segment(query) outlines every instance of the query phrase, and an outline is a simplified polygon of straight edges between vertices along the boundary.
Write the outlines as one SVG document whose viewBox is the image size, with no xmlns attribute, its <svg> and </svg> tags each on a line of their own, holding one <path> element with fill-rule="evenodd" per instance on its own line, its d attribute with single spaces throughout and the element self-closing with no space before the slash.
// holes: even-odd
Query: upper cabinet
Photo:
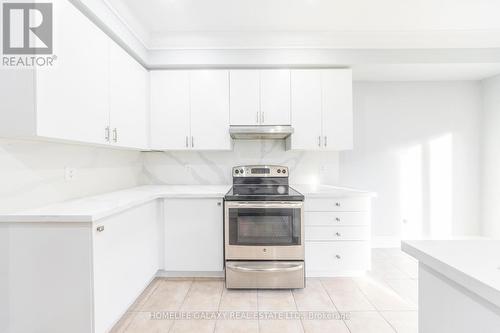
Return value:
<svg viewBox="0 0 500 333">
<path fill-rule="evenodd" d="M 148 145 L 147 124 L 148 96 L 148 82 L 149 78 L 147 70 L 118 45 L 111 41 L 110 44 L 110 90 L 109 94 L 110 110 L 110 114 L 108 128 L 111 143 L 118 146 L 145 149 Z"/>
<path fill-rule="evenodd" d="M 229 135 L 229 72 L 225 70 L 162 70 L 150 72 L 151 80 L 151 148 L 158 150 L 232 150 L 232 142 Z"/>
<path fill-rule="evenodd" d="M 138 149 L 147 149 L 147 92 L 148 82 L 147 71 L 68 1 L 59 1 L 54 4 L 54 20 L 62 29 L 54 29 L 54 54 L 58 56 L 53 67 L 25 69 L 0 69 L 0 97 L 4 106 L 0 112 L 0 136 L 27 138 L 37 138 L 96 144 L 110 145 Z"/>
<path fill-rule="evenodd" d="M 292 125 L 295 133 L 287 139 L 287 148 L 301 150 L 348 150 L 353 148 L 353 117 L 352 94 L 352 73 L 350 69 L 302 69 L 291 71 L 291 97 Z"/>
<path fill-rule="evenodd" d="M 231 125 L 290 125 L 290 70 L 286 69 L 282 70 L 230 70 L 230 94 L 231 116 Z"/>
</svg>

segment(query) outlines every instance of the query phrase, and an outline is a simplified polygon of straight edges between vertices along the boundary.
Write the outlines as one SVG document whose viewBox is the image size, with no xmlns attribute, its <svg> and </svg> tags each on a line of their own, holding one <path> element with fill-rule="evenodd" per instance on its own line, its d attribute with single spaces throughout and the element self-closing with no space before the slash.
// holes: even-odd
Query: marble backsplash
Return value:
<svg viewBox="0 0 500 333">
<path fill-rule="evenodd" d="M 328 184 L 337 184 L 339 175 L 339 154 L 334 152 L 286 151 L 284 140 L 257 140 L 253 141 L 243 140 L 235 140 L 233 151 L 203 151 L 153 152 L 143 153 L 143 183 L 150 184 L 228 184 L 232 183 L 231 170 L 233 166 L 242 165 L 261 164 L 284 165 L 290 168 L 290 183 L 313 184 L 317 183 Z"/>
<path fill-rule="evenodd" d="M 9 212 L 42 206 L 56 202 L 132 187 L 140 184 L 142 168 L 142 157 L 140 152 L 94 147 L 83 145 L 0 139 L 0 212 Z M 74 169 L 74 178 L 70 180 L 66 179 L 66 168 Z"/>
</svg>

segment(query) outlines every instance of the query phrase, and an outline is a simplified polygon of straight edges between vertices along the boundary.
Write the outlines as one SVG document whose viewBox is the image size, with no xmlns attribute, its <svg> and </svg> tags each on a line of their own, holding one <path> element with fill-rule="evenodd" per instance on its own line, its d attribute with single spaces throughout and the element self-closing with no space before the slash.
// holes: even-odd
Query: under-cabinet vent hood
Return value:
<svg viewBox="0 0 500 333">
<path fill-rule="evenodd" d="M 255 140 L 256 139 L 285 139 L 293 133 L 293 128 L 290 126 L 272 126 L 262 125 L 260 126 L 230 126 L 230 134 L 233 139 Z"/>
</svg>

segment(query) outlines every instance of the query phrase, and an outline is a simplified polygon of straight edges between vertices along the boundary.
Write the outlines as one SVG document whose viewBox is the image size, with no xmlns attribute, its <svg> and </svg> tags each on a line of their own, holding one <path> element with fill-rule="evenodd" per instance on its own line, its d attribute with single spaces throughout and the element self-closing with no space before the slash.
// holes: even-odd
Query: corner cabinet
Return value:
<svg viewBox="0 0 500 333">
<path fill-rule="evenodd" d="M 287 140 L 287 149 L 298 150 L 348 150 L 353 148 L 353 113 L 352 90 L 352 71 L 348 69 L 298 69 L 291 71 L 291 105 L 292 125 L 294 132 Z"/>
<path fill-rule="evenodd" d="M 232 150 L 232 141 L 229 135 L 229 72 L 225 70 L 157 70 L 150 73 L 151 104 L 150 135 L 151 150 Z"/>
<path fill-rule="evenodd" d="M 230 70 L 230 87 L 231 125 L 290 125 L 290 69 L 266 70 L 243 69 L 241 70 Z"/>
<path fill-rule="evenodd" d="M 0 112 L 0 136 L 27 139 L 37 139 L 107 145 L 143 149 L 147 147 L 146 121 L 147 117 L 147 71 L 75 7 L 68 1 L 56 1 L 54 5 L 54 19 L 62 29 L 54 29 L 54 53 L 57 57 L 53 67 L 21 69 L 0 67 L 0 98 L 2 105 Z"/>
</svg>

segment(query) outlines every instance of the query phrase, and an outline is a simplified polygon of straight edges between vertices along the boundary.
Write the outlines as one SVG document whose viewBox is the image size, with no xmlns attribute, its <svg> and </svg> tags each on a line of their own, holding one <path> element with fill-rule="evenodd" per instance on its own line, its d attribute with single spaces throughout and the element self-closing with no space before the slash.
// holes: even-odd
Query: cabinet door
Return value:
<svg viewBox="0 0 500 333">
<path fill-rule="evenodd" d="M 165 262 L 164 269 L 167 271 L 196 271 L 203 272 L 212 271 L 219 272 L 223 270 L 223 212 L 222 199 L 166 199 L 164 208 L 165 224 Z"/>
<path fill-rule="evenodd" d="M 260 78 L 258 70 L 230 70 L 230 121 L 231 125 L 258 125 L 260 120 Z"/>
<path fill-rule="evenodd" d="M 190 72 L 191 130 L 191 148 L 201 150 L 227 150 L 231 149 L 231 139 L 229 133 L 229 72 L 226 70 L 196 70 Z"/>
<path fill-rule="evenodd" d="M 347 150 L 353 148 L 353 113 L 352 90 L 352 71 L 349 69 L 333 69 L 322 71 L 322 99 L 323 111 L 322 118 L 323 148 L 331 150 Z"/>
<path fill-rule="evenodd" d="M 160 231 L 159 226 L 157 201 L 153 201 L 105 219 L 96 223 L 93 228 L 94 292 L 94 306 L 95 332 L 109 332 L 113 324 L 120 318 L 148 284 L 154 276 L 159 268 L 159 237 Z M 100 232 L 98 228 L 104 228 Z"/>
<path fill-rule="evenodd" d="M 290 125 L 290 70 L 286 69 L 286 70 L 260 70 L 261 83 L 260 85 L 261 105 L 261 124 L 266 125 Z"/>
<path fill-rule="evenodd" d="M 321 105 L 321 70 L 291 70 L 291 98 L 292 124 L 294 131 L 291 137 L 291 149 L 308 150 L 316 150 L 321 149 Z"/>
<path fill-rule="evenodd" d="M 110 40 L 110 117 L 111 143 L 119 146 L 137 148 L 147 148 L 147 87 L 148 73 L 143 67 L 124 50 L 114 42 Z"/>
<path fill-rule="evenodd" d="M 151 108 L 150 124 L 151 146 L 152 149 L 187 149 L 190 135 L 190 114 L 189 79 L 189 71 L 164 71 L 158 70 L 150 72 Z"/>
<path fill-rule="evenodd" d="M 37 69 L 36 76 L 37 120 L 37 132 L 38 136 L 92 143 L 105 143 L 105 129 L 109 119 L 109 101 L 108 54 L 109 40 L 107 36 L 68 1 L 57 1 L 54 5 L 54 20 L 60 28 L 54 30 L 54 53 L 57 57 L 54 67 Z"/>
</svg>

